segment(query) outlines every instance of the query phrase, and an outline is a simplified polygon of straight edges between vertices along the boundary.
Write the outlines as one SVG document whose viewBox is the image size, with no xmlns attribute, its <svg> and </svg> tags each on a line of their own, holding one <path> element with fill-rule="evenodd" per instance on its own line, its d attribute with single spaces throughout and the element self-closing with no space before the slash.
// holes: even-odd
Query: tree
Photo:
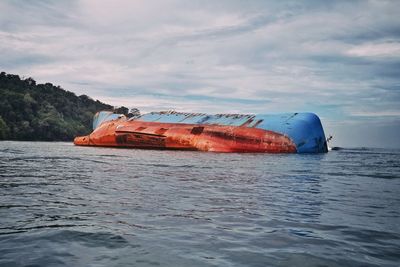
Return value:
<svg viewBox="0 0 400 267">
<path fill-rule="evenodd" d="M 0 140 L 5 140 L 7 138 L 9 131 L 9 129 L 6 123 L 0 115 Z"/>
<path fill-rule="evenodd" d="M 79 97 L 72 93 L 50 83 L 42 84 L 37 84 L 32 78 L 22 79 L 17 75 L 7 74 L 1 71 L 0 76 L 0 139 L 27 140 L 71 140 L 78 135 L 84 135 L 90 133 L 92 129 L 91 125 L 94 114 L 99 111 L 104 110 L 113 110 L 113 107 L 97 100 L 96 101 L 85 95 Z"/>
<path fill-rule="evenodd" d="M 129 111 L 129 109 L 123 106 L 119 107 L 114 108 L 114 113 L 127 115 Z"/>
</svg>

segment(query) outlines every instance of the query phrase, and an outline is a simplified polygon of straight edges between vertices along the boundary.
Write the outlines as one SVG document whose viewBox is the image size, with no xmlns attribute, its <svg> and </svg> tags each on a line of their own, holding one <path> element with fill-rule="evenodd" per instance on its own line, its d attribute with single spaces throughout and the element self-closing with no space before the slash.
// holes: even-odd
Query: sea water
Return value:
<svg viewBox="0 0 400 267">
<path fill-rule="evenodd" d="M 69 143 L 47 142 L 0 142 L 0 266 L 309 266 L 400 266 L 400 151 L 363 148 L 344 149 L 323 154 L 240 154 L 78 147 Z"/>
</svg>

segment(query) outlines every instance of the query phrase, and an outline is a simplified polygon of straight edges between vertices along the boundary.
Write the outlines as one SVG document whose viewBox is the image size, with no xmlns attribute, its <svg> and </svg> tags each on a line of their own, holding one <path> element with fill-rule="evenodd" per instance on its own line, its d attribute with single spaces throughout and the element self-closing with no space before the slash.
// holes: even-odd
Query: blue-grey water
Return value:
<svg viewBox="0 0 400 267">
<path fill-rule="evenodd" d="M 324 154 L 308 155 L 231 154 L 215 153 L 76 147 L 70 143 L 12 142 L 0 142 L 0 266 L 245 266 L 400 266 L 400 151 L 379 149 L 345 149 Z"/>
</svg>

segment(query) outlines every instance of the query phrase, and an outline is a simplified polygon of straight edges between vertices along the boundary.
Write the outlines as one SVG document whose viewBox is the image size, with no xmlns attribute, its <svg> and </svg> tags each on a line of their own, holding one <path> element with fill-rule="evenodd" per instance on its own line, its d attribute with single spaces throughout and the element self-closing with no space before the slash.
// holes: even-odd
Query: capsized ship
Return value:
<svg viewBox="0 0 400 267">
<path fill-rule="evenodd" d="M 93 131 L 90 135 L 74 138 L 74 145 L 87 146 L 122 147 L 131 148 L 158 149 L 192 150 L 222 152 L 284 153 L 324 153 L 328 151 L 326 139 L 321 122 L 318 116 L 312 113 L 291 113 L 266 115 L 218 114 L 213 115 L 200 113 L 185 113 L 172 111 L 160 112 L 152 112 L 131 117 L 107 111 L 100 111 L 94 116 Z"/>
</svg>

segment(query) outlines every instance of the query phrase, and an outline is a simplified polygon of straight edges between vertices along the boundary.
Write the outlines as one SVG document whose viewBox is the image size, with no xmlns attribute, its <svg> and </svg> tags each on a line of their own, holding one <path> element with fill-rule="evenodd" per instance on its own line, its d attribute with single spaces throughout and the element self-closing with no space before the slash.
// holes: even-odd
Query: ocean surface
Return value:
<svg viewBox="0 0 400 267">
<path fill-rule="evenodd" d="M 229 154 L 217 153 L 78 147 L 70 143 L 48 142 L 7 142 L 0 142 L 0 266 L 257 266 L 400 266 L 400 150 L 369 149 L 365 148 L 332 151 L 326 154 L 308 155 Z"/>
</svg>

